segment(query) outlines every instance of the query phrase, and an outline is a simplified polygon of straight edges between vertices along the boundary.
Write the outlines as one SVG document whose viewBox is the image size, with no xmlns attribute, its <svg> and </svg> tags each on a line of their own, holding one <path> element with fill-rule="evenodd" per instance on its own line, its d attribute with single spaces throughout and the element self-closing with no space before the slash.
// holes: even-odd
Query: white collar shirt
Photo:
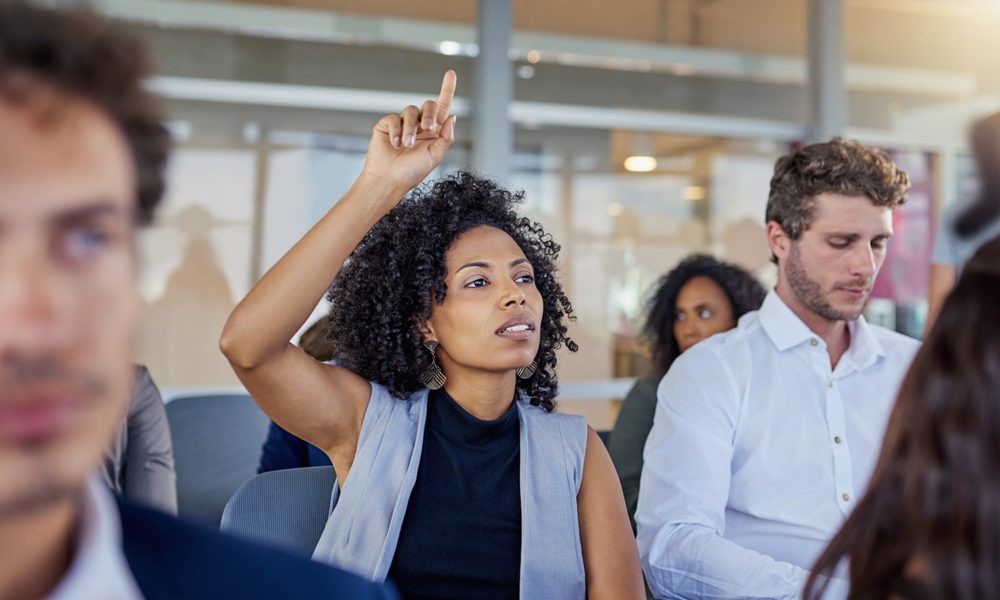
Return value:
<svg viewBox="0 0 1000 600">
<path fill-rule="evenodd" d="M 72 561 L 66 573 L 46 600 L 80 600 L 89 599 L 114 600 L 143 600 L 142 595 L 129 568 L 122 548 L 121 523 L 116 504 L 110 491 L 96 476 L 86 482 L 81 498 L 81 508 Z"/>
<path fill-rule="evenodd" d="M 825 342 L 809 329 L 772 290 L 759 310 L 742 316 L 736 328 L 701 342 L 678 357 L 658 387 L 656 416 L 645 447 L 637 512 L 638 546 L 650 586 L 658 598 L 797 598 L 813 561 L 842 523 L 868 483 L 898 386 L 920 344 L 915 340 L 867 323 L 862 316 L 848 323 L 851 344 L 832 370 Z M 847 592 L 843 581 L 835 579 L 827 597 L 841 597 Z"/>
</svg>

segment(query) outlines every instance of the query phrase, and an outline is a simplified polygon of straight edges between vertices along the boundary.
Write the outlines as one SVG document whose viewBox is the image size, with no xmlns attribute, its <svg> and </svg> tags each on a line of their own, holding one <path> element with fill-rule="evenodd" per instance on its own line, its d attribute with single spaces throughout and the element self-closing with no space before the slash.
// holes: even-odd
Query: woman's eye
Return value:
<svg viewBox="0 0 1000 600">
<path fill-rule="evenodd" d="M 675 313 L 675 321 L 682 322 L 686 320 L 686 316 L 684 313 L 678 312 L 679 313 Z"/>
<path fill-rule="evenodd" d="M 711 319 L 714 315 L 712 311 L 708 309 L 703 309 L 698 313 L 700 318 L 705 319 Z"/>
<path fill-rule="evenodd" d="M 486 286 L 489 283 L 483 278 L 479 278 L 474 280 L 467 283 L 464 287 L 473 288 L 477 288 Z"/>
<path fill-rule="evenodd" d="M 525 274 L 516 278 L 514 282 L 521 283 L 533 283 L 534 279 L 533 275 L 529 274 Z"/>
</svg>

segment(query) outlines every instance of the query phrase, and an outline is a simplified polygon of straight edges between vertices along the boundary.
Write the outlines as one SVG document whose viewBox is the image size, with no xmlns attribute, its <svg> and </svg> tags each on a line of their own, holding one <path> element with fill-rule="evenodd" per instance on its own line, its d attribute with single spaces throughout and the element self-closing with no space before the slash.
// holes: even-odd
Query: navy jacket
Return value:
<svg viewBox="0 0 1000 600">
<path fill-rule="evenodd" d="M 250 542 L 243 541 L 199 525 L 185 522 L 154 510 L 119 501 L 124 551 L 130 569 L 146 600 L 230 598 L 250 599 L 303 598 L 378 600 L 395 600 L 399 597 L 391 590 L 339 569 Z"/>
<path fill-rule="evenodd" d="M 284 430 L 272 421 L 269 428 L 267 438 L 262 448 L 262 452 L 257 472 L 262 473 L 277 470 L 316 466 L 330 466 L 331 462 L 325 452 Z"/>
</svg>

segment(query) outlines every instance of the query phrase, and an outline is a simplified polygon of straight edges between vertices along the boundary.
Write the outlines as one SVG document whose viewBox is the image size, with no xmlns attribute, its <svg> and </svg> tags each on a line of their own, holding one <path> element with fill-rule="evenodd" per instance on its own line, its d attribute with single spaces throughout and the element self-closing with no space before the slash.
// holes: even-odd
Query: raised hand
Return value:
<svg viewBox="0 0 1000 600">
<path fill-rule="evenodd" d="M 428 100 L 420 107 L 408 106 L 399 114 L 386 115 L 375 125 L 367 153 L 363 174 L 379 177 L 407 191 L 419 184 L 439 163 L 454 140 L 455 116 L 449 114 L 454 95 L 457 78 L 454 70 L 448 70 L 443 78 L 438 100 Z"/>
</svg>

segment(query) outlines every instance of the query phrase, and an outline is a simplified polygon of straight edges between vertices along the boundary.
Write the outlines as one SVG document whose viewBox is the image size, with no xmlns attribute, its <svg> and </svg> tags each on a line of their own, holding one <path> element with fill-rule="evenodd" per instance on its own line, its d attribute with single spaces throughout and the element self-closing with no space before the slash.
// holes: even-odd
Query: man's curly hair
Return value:
<svg viewBox="0 0 1000 600">
<path fill-rule="evenodd" d="M 442 180 L 416 188 L 370 230 L 346 262 L 330 288 L 330 337 L 337 344 L 337 354 L 343 365 L 363 377 L 385 386 L 393 395 L 403 399 L 422 387 L 418 376 L 431 365 L 432 355 L 424 348 L 420 325 L 430 318 L 434 306 L 443 303 L 446 293 L 446 253 L 462 233 L 481 225 L 496 227 L 511 236 L 533 266 L 536 286 L 542 296 L 544 311 L 539 327 L 540 343 L 535 359 L 538 367 L 529 379 L 517 379 L 517 385 L 533 403 L 548 411 L 554 410 L 557 390 L 556 351 L 563 345 L 573 352 L 578 346 L 568 337 L 565 319 L 573 319 L 571 305 L 557 280 L 555 264 L 560 248 L 539 224 L 517 214 L 517 209 L 524 196 L 523 191 L 512 192 L 499 187 L 496 183 L 462 171 Z"/>
<path fill-rule="evenodd" d="M 677 298 L 680 291 L 687 282 L 698 276 L 708 277 L 721 287 L 731 304 L 735 321 L 750 311 L 759 309 L 766 295 L 766 290 L 754 276 L 739 267 L 723 262 L 704 254 L 693 254 L 685 258 L 658 281 L 648 302 L 647 319 L 643 332 L 644 337 L 652 343 L 655 374 L 663 375 L 681 352 L 673 331 Z"/>
<path fill-rule="evenodd" d="M 169 146 L 169 135 L 161 120 L 160 108 L 155 96 L 144 88 L 143 81 L 150 71 L 147 53 L 138 41 L 120 31 L 116 25 L 87 10 L 59 12 L 35 6 L 16 0 L 0 0 L 0 99 L 15 104 L 33 101 L 35 92 L 49 88 L 60 94 L 90 103 L 110 119 L 126 140 L 136 168 L 137 182 L 136 197 L 138 202 L 136 218 L 139 223 L 148 225 L 164 190 L 164 172 Z M 49 119 L 60 107 L 51 105 L 42 116 Z"/>
<path fill-rule="evenodd" d="M 905 203 L 910 182 L 906 173 L 897 167 L 888 155 L 879 149 L 867 147 L 856 141 L 834 137 L 829 142 L 810 144 L 782 157 L 776 162 L 766 209 L 765 222 L 776 221 L 790 239 L 797 240 L 809 226 L 813 217 L 816 196 L 823 193 L 833 193 L 849 196 L 866 196 L 876 206 L 894 209 Z"/>
</svg>

